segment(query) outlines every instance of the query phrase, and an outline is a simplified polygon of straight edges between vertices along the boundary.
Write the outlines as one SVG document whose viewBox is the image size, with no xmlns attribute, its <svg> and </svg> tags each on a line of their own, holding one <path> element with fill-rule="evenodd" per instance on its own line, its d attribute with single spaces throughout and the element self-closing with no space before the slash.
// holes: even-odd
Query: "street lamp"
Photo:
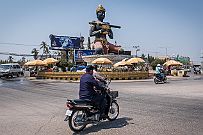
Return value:
<svg viewBox="0 0 203 135">
<path fill-rule="evenodd" d="M 139 46 L 133 46 L 134 49 L 135 47 L 136 54 L 136 58 L 137 56 L 137 52 L 140 51 Z"/>
</svg>

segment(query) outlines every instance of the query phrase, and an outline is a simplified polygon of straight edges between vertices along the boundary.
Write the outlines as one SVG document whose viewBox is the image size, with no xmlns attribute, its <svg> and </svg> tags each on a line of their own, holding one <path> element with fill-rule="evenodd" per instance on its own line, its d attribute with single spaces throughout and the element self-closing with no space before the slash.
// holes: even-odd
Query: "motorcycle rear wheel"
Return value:
<svg viewBox="0 0 203 135">
<path fill-rule="evenodd" d="M 75 110 L 75 112 L 74 110 L 72 114 L 69 118 L 69 126 L 71 130 L 75 132 L 79 132 L 83 130 L 86 126 L 88 124 L 86 124 L 84 119 L 84 115 L 87 115 L 81 110 Z"/>
<path fill-rule="evenodd" d="M 157 84 L 159 83 L 157 79 L 155 77 L 154 79 L 154 83 Z"/>
<path fill-rule="evenodd" d="M 110 121 L 112 121 L 116 119 L 118 117 L 119 113 L 119 106 L 117 102 L 115 101 L 114 100 L 111 104 L 108 115 L 107 119 Z"/>
</svg>

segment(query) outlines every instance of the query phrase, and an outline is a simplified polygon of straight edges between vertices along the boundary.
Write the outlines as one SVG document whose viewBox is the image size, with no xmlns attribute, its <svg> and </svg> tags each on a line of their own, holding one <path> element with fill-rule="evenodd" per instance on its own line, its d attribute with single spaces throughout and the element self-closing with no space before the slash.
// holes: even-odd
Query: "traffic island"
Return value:
<svg viewBox="0 0 203 135">
<path fill-rule="evenodd" d="M 144 79 L 148 79 L 150 78 L 149 73 L 150 72 L 142 71 L 135 71 L 131 72 L 99 72 L 99 74 L 109 79 L 114 80 L 135 80 Z M 80 77 L 85 73 L 83 72 L 39 72 L 37 76 L 35 77 L 38 79 L 48 79 L 63 80 L 76 81 L 80 80 Z"/>
</svg>

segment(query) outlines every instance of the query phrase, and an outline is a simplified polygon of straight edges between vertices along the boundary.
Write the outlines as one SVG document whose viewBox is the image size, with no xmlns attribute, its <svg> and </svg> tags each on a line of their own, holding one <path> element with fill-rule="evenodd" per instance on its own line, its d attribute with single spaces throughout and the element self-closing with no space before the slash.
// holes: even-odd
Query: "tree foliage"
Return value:
<svg viewBox="0 0 203 135">
<path fill-rule="evenodd" d="M 32 53 L 35 60 L 38 58 L 39 50 L 36 49 L 36 48 L 33 48 L 32 52 L 31 50 L 31 55 Z"/>
<path fill-rule="evenodd" d="M 11 56 L 8 57 L 8 62 L 11 63 L 12 63 L 14 58 Z"/>
<path fill-rule="evenodd" d="M 153 61 L 152 61 L 150 65 L 151 65 L 154 70 L 155 70 L 155 69 L 157 65 L 158 64 L 159 64 L 163 65 L 166 61 L 167 60 L 162 60 L 157 58 Z"/>
<path fill-rule="evenodd" d="M 46 59 L 49 53 L 50 55 L 49 47 L 47 43 L 43 41 L 42 41 L 40 45 L 40 49 L 44 50 L 43 51 L 42 56 L 44 56 L 45 54 Z"/>
</svg>

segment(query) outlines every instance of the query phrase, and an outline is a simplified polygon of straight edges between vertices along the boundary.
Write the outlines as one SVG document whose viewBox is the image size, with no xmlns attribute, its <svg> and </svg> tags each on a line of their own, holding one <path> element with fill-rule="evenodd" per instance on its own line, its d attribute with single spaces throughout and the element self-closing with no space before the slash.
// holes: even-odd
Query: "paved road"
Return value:
<svg viewBox="0 0 203 135">
<path fill-rule="evenodd" d="M 105 121 L 95 126 L 90 125 L 80 134 L 96 134 L 100 135 L 121 134 L 150 135 L 156 135 L 158 134 L 169 135 L 173 134 L 178 135 L 203 135 L 203 80 L 201 76 L 197 79 L 175 80 L 169 80 L 169 83 L 165 84 L 155 85 L 152 80 L 142 81 L 115 81 L 110 84 L 111 88 L 119 91 L 119 97 L 118 101 L 120 106 L 120 114 L 117 120 L 113 121 L 114 122 Z M 23 78 L 13 78 L 15 79 L 3 80 L 0 79 L 0 135 L 65 135 L 74 134 L 68 127 L 67 122 L 64 122 L 65 105 L 66 97 L 72 99 L 78 97 L 78 91 L 79 83 L 70 83 L 62 81 L 56 81 L 50 80 L 46 81 L 42 80 L 27 80 Z"/>
</svg>

